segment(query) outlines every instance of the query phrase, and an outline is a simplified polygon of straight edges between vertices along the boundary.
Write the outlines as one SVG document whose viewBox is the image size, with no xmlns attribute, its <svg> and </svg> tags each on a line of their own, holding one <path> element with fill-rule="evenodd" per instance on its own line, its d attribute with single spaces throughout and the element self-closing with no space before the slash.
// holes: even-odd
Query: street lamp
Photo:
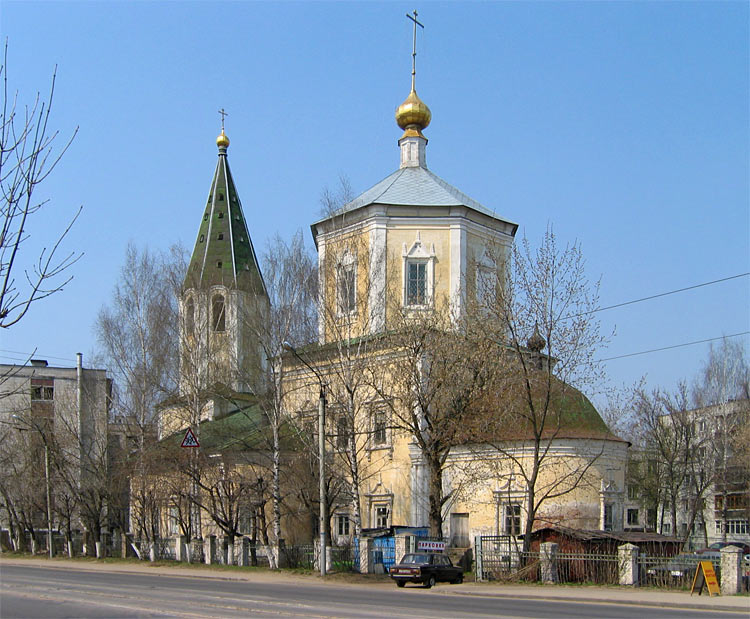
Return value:
<svg viewBox="0 0 750 619">
<path fill-rule="evenodd" d="M 289 351 L 315 375 L 319 382 L 318 430 L 319 479 L 319 501 L 320 505 L 319 520 L 320 542 L 320 573 L 322 577 L 326 576 L 326 563 L 327 559 L 326 542 L 327 516 L 327 501 L 325 481 L 325 427 L 326 405 L 326 385 L 318 371 L 305 360 L 290 343 L 285 341 L 282 345 L 284 349 Z"/>
<path fill-rule="evenodd" d="M 53 558 L 52 525 L 51 510 L 51 488 L 50 479 L 49 456 L 49 445 L 44 431 L 32 420 L 23 418 L 13 413 L 12 417 L 22 423 L 27 424 L 27 428 L 22 428 L 18 427 L 19 431 L 32 429 L 39 433 L 44 445 L 45 463 L 46 502 L 48 550 L 50 559 Z"/>
</svg>

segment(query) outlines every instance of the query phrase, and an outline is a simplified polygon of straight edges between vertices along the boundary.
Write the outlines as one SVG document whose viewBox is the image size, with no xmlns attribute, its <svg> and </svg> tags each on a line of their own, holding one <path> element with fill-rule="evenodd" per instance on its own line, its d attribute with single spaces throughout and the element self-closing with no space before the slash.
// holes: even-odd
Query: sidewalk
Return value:
<svg viewBox="0 0 750 619">
<path fill-rule="evenodd" d="M 707 592 L 700 596 L 684 591 L 621 587 L 505 584 L 467 582 L 460 585 L 440 584 L 432 590 L 435 594 L 452 595 L 485 596 L 504 598 L 536 599 L 618 604 L 689 609 L 722 610 L 750 615 L 750 595 L 708 597 Z M 395 587 L 387 577 L 372 577 L 349 574 L 333 574 L 323 582 L 317 574 L 298 574 L 257 569 L 245 571 L 239 570 L 213 569 L 202 567 L 152 566 L 149 562 L 127 563 L 111 563 L 64 559 L 18 558 L 0 554 L 0 567 L 5 564 L 36 566 L 60 569 L 74 568 L 78 570 L 158 574 L 179 576 L 262 582 L 303 582 L 307 585 L 345 585 L 387 588 Z"/>
</svg>

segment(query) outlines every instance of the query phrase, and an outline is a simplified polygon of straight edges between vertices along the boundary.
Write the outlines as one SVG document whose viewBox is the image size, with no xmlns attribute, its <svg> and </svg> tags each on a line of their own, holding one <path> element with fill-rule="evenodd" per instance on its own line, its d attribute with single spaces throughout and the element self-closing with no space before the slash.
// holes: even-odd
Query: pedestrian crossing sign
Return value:
<svg viewBox="0 0 750 619">
<path fill-rule="evenodd" d="M 191 428 L 188 428 L 182 442 L 181 447 L 186 448 L 196 448 L 201 447 L 196 437 Z"/>
</svg>

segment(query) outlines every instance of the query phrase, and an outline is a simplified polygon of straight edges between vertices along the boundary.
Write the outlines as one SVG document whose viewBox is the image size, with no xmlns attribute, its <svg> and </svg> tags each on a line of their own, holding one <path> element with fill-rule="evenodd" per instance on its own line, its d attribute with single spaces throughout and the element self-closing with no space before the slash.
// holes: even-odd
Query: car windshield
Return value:
<svg viewBox="0 0 750 619">
<path fill-rule="evenodd" d="M 408 554 L 403 557 L 402 564 L 427 564 L 430 562 L 429 555 L 425 554 Z"/>
</svg>

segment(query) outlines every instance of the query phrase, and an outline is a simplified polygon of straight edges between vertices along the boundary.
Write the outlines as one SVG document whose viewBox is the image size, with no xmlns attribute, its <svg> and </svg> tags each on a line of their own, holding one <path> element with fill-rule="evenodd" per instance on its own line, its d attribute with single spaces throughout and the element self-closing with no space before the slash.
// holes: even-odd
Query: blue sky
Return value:
<svg viewBox="0 0 750 619">
<path fill-rule="evenodd" d="M 351 2 L 2 2 L 0 32 L 9 39 L 8 82 L 24 102 L 47 90 L 54 65 L 59 65 L 52 124 L 65 136 L 80 126 L 79 134 L 57 170 L 40 189 L 52 202 L 34 226 L 29 246 L 43 246 L 81 204 L 85 208 L 65 247 L 85 252 L 66 291 L 38 304 L 20 324 L 0 334 L 0 362 L 11 362 L 32 351 L 58 365 L 72 364 L 78 350 L 87 358 L 96 346 L 92 327 L 99 308 L 107 301 L 129 241 L 159 249 L 177 241 L 192 248 L 215 163 L 220 107 L 226 108 L 230 162 L 257 250 L 277 233 L 286 238 L 301 227 L 309 241 L 309 224 L 318 217 L 320 192 L 345 174 L 358 194 L 399 167 L 394 109 L 408 95 L 411 58 L 410 4 Z M 749 271 L 748 4 L 744 2 L 428 3 L 415 6 L 426 29 L 418 35 L 417 90 L 432 111 L 427 159 L 430 169 L 492 210 L 520 224 L 519 234 L 538 241 L 549 223 L 563 242 L 581 242 L 591 279 L 601 278 L 601 304 L 606 306 Z M 600 313 L 604 329 L 617 332 L 602 359 L 749 330 L 750 279 L 746 277 Z M 611 385 L 631 384 L 645 374 L 650 385 L 670 387 L 696 373 L 709 348 L 704 344 L 606 362 Z"/>
</svg>

